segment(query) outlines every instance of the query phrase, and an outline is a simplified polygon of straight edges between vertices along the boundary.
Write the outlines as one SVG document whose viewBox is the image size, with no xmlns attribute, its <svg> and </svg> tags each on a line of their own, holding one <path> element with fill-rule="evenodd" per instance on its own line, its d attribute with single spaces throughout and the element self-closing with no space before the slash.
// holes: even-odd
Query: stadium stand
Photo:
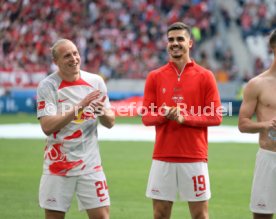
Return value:
<svg viewBox="0 0 276 219">
<path fill-rule="evenodd" d="M 222 98 L 231 99 L 238 99 L 242 84 L 269 66 L 271 54 L 266 48 L 266 36 L 270 30 L 276 27 L 276 0 L 238 0 L 234 1 L 212 0 L 184 0 L 180 1 L 170 0 L 93 0 L 70 0 L 45 0 L 41 1 L 31 0 L 2 0 L 0 10 L 0 79 L 1 95 L 9 93 L 15 88 L 33 89 L 48 74 L 55 70 L 55 66 L 51 61 L 49 48 L 58 38 L 68 38 L 77 43 L 82 59 L 82 69 L 102 75 L 106 79 L 107 84 L 115 99 L 132 95 L 120 93 L 116 87 L 116 84 L 128 81 L 128 85 L 121 86 L 119 88 L 133 86 L 131 80 L 141 81 L 134 93 L 142 95 L 143 81 L 150 70 L 162 65 L 167 62 L 166 43 L 166 32 L 167 25 L 179 20 L 191 25 L 194 42 L 192 55 L 197 62 L 213 71 L 218 82 Z M 229 93 L 229 87 L 234 88 Z"/>
<path fill-rule="evenodd" d="M 39 1 L 31 0 L 11 1 L 6 0 L 2 4 L 0 11 L 0 30 L 1 34 L 0 65 L 1 77 L 0 82 L 2 86 L 35 86 L 41 79 L 54 70 L 49 54 L 49 47 L 60 37 L 68 38 L 78 43 L 83 62 L 83 69 L 102 74 L 106 78 L 145 78 L 149 70 L 166 63 L 167 57 L 164 47 L 166 41 L 165 32 L 167 25 L 175 21 L 180 20 L 194 26 L 193 33 L 196 42 L 194 48 L 195 52 L 205 40 L 216 35 L 216 20 L 213 13 L 216 8 L 211 0 L 198 1 L 194 0 L 175 1 L 171 0 L 139 0 L 135 1 L 123 0 L 119 1 L 103 0 L 92 1 L 62 0 L 57 1 L 47 0 Z"/>
</svg>

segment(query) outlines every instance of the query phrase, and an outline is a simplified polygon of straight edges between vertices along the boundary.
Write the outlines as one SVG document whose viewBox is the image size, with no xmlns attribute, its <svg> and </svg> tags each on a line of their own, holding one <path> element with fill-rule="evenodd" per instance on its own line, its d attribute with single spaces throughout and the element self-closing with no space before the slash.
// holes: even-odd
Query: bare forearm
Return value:
<svg viewBox="0 0 276 219">
<path fill-rule="evenodd" d="M 239 120 L 239 125 L 238 125 L 240 132 L 245 133 L 258 133 L 265 129 L 265 125 L 264 122 L 257 122 L 250 120 L 252 119 L 246 118 L 244 118 Z"/>
<path fill-rule="evenodd" d="M 41 117 L 40 120 L 41 126 L 43 131 L 46 135 L 50 135 L 59 130 L 63 128 L 72 121 L 75 117 L 77 113 L 77 110 L 76 113 L 74 109 L 70 111 L 63 114 L 58 115 Z"/>
<path fill-rule="evenodd" d="M 112 128 L 114 126 L 115 122 L 115 115 L 113 111 L 112 110 L 108 110 L 104 109 L 103 111 L 103 115 L 101 116 L 99 116 L 100 123 L 104 126 L 108 128 Z"/>
</svg>

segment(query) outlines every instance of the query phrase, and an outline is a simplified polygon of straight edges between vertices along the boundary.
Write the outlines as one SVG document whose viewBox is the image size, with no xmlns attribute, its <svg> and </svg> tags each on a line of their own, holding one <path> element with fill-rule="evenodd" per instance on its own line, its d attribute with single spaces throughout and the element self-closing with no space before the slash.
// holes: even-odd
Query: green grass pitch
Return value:
<svg viewBox="0 0 276 219">
<path fill-rule="evenodd" d="M 110 217 L 113 219 L 152 219 L 152 209 L 151 200 L 145 197 L 145 192 L 151 161 L 151 157 L 153 146 L 153 142 L 131 142 L 109 141 L 101 141 L 100 144 L 103 166 L 107 177 L 111 200 Z M 29 219 L 36 219 L 44 217 L 44 211 L 38 207 L 38 189 L 42 168 L 44 140 L 0 139 L 0 212 L 1 218 L 10 219 L 16 218 Z M 211 184 L 212 197 L 209 203 L 210 219 L 250 219 L 249 202 L 252 178 L 254 169 L 255 155 L 258 149 L 258 145 L 254 144 L 220 143 L 211 143 L 209 146 L 209 169 Z M 182 202 L 176 202 L 173 208 L 172 219 L 185 218 L 190 218 L 188 210 L 187 204 Z M 17 116 L 0 116 L 0 123 L 35 122 L 34 116 L 22 115 Z M 77 207 L 76 200 L 74 200 L 70 210 L 67 214 L 66 219 L 78 219 L 87 218 L 85 212 L 78 212 Z M 141 119 L 126 119 L 118 118 L 117 123 L 139 123 Z M 224 119 L 224 124 L 230 124 L 235 125 L 237 122 L 237 117 Z"/>
</svg>

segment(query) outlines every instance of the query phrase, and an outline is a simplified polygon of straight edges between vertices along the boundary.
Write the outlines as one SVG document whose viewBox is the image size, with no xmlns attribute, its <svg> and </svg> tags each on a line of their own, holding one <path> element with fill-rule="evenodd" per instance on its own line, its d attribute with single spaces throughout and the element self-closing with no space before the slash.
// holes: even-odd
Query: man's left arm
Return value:
<svg viewBox="0 0 276 219">
<path fill-rule="evenodd" d="M 180 123 L 189 126 L 200 127 L 215 126 L 219 125 L 222 121 L 222 110 L 220 98 L 218 89 L 216 84 L 216 80 L 211 72 L 206 75 L 205 88 L 205 102 L 202 110 L 200 114 L 193 115 L 188 113 L 184 115 L 179 116 L 177 120 Z"/>
<path fill-rule="evenodd" d="M 114 126 L 115 122 L 115 116 L 114 112 L 110 109 L 103 109 L 102 114 L 103 115 L 99 116 L 99 120 L 102 125 L 108 128 L 112 128 Z"/>
<path fill-rule="evenodd" d="M 101 90 L 103 97 L 98 101 L 94 103 L 91 103 L 91 105 L 94 109 L 95 110 L 95 114 L 98 116 L 100 123 L 104 126 L 108 128 L 112 128 L 114 126 L 115 122 L 115 114 L 111 108 L 111 106 L 108 95 L 107 94 L 107 88 L 102 78 L 100 78 L 99 85 L 99 89 Z"/>
</svg>

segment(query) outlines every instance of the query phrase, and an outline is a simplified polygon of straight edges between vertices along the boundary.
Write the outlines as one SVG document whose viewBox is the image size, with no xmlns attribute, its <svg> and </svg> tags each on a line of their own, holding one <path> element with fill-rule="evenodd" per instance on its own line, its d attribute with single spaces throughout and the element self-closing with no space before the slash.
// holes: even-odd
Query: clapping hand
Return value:
<svg viewBox="0 0 276 219">
<path fill-rule="evenodd" d="M 92 107 L 94 114 L 100 116 L 104 115 L 104 102 L 106 98 L 106 96 L 104 96 L 100 99 L 95 101 L 90 102 L 89 106 Z"/>
</svg>

